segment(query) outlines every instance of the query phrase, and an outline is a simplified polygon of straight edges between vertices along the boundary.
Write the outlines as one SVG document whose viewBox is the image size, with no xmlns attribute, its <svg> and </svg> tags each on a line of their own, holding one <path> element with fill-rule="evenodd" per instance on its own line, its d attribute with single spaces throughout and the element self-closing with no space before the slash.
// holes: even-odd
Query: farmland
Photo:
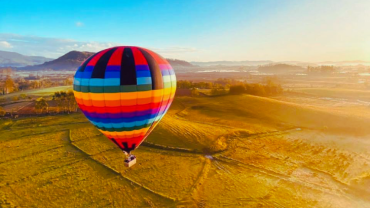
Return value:
<svg viewBox="0 0 370 208">
<path fill-rule="evenodd" d="M 310 89 L 302 88 L 292 92 L 273 97 L 261 97 L 249 95 L 233 95 L 213 97 L 176 97 L 168 113 L 142 146 L 134 152 L 138 159 L 138 163 L 130 169 L 123 167 L 124 154 L 107 139 L 80 113 L 39 117 L 24 117 L 0 120 L 0 146 L 2 153 L 0 160 L 0 207 L 247 207 L 370 207 L 370 136 L 370 110 L 364 102 L 369 101 L 366 91 L 360 92 L 361 102 L 354 98 L 358 91 L 335 89 Z M 45 91 L 35 92 L 35 96 L 44 96 L 51 92 Z M 344 105 L 338 105 L 338 99 L 342 100 Z"/>
</svg>

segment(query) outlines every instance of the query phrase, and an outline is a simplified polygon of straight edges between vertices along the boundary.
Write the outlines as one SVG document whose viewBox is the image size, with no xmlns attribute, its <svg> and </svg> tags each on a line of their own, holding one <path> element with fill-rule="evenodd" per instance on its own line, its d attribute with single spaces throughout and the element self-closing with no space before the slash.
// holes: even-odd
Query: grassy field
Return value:
<svg viewBox="0 0 370 208">
<path fill-rule="evenodd" d="M 58 87 L 54 87 L 37 89 L 28 90 L 16 92 L 0 96 L 3 98 L 4 98 L 8 99 L 12 97 L 22 95 L 20 94 L 25 94 L 28 96 L 49 96 L 53 94 L 57 91 L 65 91 L 72 90 L 72 86 L 56 86 Z"/>
<path fill-rule="evenodd" d="M 368 125 L 370 121 L 370 109 L 349 104 L 345 107 L 334 107 L 328 104 L 335 101 L 321 100 L 319 96 L 330 97 L 326 94 L 307 95 L 307 93 L 285 94 L 279 97 L 267 98 L 246 95 L 240 95 L 216 97 L 177 97 L 167 114 L 143 145 L 134 152 L 138 159 L 137 164 L 129 169 L 123 166 L 124 154 L 89 123 L 81 113 L 43 117 L 34 117 L 0 120 L 0 146 L 2 153 L 0 160 L 0 207 L 370 207 L 370 129 Z M 347 92 L 340 98 L 347 99 Z"/>
</svg>

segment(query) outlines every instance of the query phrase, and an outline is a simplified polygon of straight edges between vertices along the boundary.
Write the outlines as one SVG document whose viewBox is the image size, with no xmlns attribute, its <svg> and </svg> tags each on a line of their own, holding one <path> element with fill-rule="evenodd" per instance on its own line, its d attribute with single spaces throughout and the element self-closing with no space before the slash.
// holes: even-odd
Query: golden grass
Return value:
<svg viewBox="0 0 370 208">
<path fill-rule="evenodd" d="M 346 112 L 339 112 L 326 107 L 307 106 L 269 98 L 242 95 L 205 98 L 195 98 L 181 97 L 176 99 L 168 113 L 147 140 L 158 145 L 173 147 L 175 149 L 161 149 L 153 147 L 141 147 L 133 152 L 137 157 L 137 164 L 129 169 L 123 167 L 124 155 L 114 144 L 107 139 L 80 114 L 0 120 L 0 146 L 2 153 L 0 160 L 0 207 L 14 206 L 23 207 L 174 207 L 345 207 L 365 207 L 370 205 L 370 165 L 368 115 L 351 114 L 351 109 L 346 108 Z M 201 154 L 179 152 L 176 148 L 193 149 L 205 153 Z"/>
<path fill-rule="evenodd" d="M 370 100 L 370 91 L 366 90 L 351 89 L 341 88 L 301 88 L 294 91 L 299 92 L 301 92 L 310 95 L 325 97 L 338 98 L 350 98 L 357 99 Z"/>
</svg>

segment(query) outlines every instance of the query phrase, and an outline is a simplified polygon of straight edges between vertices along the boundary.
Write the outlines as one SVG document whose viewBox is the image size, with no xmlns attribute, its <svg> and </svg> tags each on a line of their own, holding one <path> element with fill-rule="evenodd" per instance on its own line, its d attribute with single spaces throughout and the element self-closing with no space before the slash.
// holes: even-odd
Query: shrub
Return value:
<svg viewBox="0 0 370 208">
<path fill-rule="evenodd" d="M 26 99 L 27 97 L 27 95 L 25 94 L 21 94 L 20 97 L 22 99 Z"/>
<path fill-rule="evenodd" d="M 17 96 L 13 96 L 12 99 L 14 101 L 18 101 L 19 99 L 19 97 Z"/>
</svg>

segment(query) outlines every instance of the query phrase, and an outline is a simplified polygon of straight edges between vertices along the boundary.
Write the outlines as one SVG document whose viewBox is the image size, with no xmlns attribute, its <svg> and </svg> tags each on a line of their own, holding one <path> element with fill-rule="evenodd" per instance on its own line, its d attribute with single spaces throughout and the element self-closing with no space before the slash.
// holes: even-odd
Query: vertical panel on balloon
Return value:
<svg viewBox="0 0 370 208">
<path fill-rule="evenodd" d="M 92 79 L 97 78 L 101 79 L 105 78 L 105 75 L 108 63 L 112 55 L 117 49 L 118 48 L 112 48 L 104 53 L 96 63 L 93 70 L 91 77 Z"/>
<path fill-rule="evenodd" d="M 113 123 L 115 123 L 120 122 L 119 117 L 121 110 L 120 106 L 121 106 L 120 88 L 121 66 L 122 56 L 124 48 L 125 47 L 120 47 L 114 51 L 109 60 L 106 67 L 105 76 L 104 86 L 106 87 L 111 86 L 115 87 L 117 92 L 115 93 L 104 92 L 105 104 L 108 107 L 114 107 L 118 109 L 118 113 L 108 113 L 107 115 L 112 125 L 112 131 L 110 135 L 111 137 L 115 137 L 116 139 L 119 137 L 118 133 L 118 129 L 114 127 Z"/>
<path fill-rule="evenodd" d="M 152 82 L 152 89 L 154 90 L 159 89 L 163 89 L 163 84 L 162 75 L 158 64 L 152 55 L 146 50 L 142 48 L 138 48 L 139 51 L 141 52 L 147 63 L 149 68 Z"/>
<path fill-rule="evenodd" d="M 153 91 L 156 91 L 153 93 L 159 92 L 157 91 L 161 92 L 161 96 L 158 98 L 159 102 L 154 102 L 153 105 L 155 106 L 153 111 L 152 112 L 152 118 L 150 122 L 151 124 L 144 138 L 146 138 L 154 128 L 156 124 L 155 120 L 159 113 L 163 100 L 163 91 L 164 93 L 163 87 L 164 89 L 163 76 L 159 67 L 159 63 L 162 60 L 158 60 L 158 55 L 157 55 L 153 52 L 143 48 L 138 49 L 140 50 L 147 61 L 151 72 L 152 80 L 152 87 Z"/>
<path fill-rule="evenodd" d="M 172 69 L 172 68 L 169 64 L 162 67 L 166 68 L 163 70 L 167 70 L 169 79 L 170 87 L 169 86 L 170 92 L 169 96 L 167 102 L 167 103 L 164 109 L 161 113 L 159 120 L 161 120 L 168 110 L 172 103 L 173 99 L 175 93 L 176 85 L 174 85 L 174 83 L 176 84 L 176 80 L 174 74 L 173 76 L 171 71 Z M 174 78 L 175 80 L 173 80 Z"/>
<path fill-rule="evenodd" d="M 165 93 L 163 99 L 163 103 L 161 107 L 160 111 L 156 120 L 158 123 L 162 117 L 162 115 L 164 115 L 165 110 L 169 103 L 171 95 L 172 87 L 171 77 L 169 71 L 168 72 L 169 65 L 167 64 L 160 64 L 159 67 L 160 65 L 161 72 L 163 76 L 163 78 L 165 89 Z"/>
<path fill-rule="evenodd" d="M 136 91 L 132 92 L 124 92 L 120 93 L 121 99 L 120 98 L 121 104 L 121 111 L 125 113 L 126 116 L 123 118 L 122 122 L 127 125 L 131 125 L 132 122 L 136 122 L 134 120 L 137 112 L 138 92 Z M 135 132 L 125 132 L 124 136 L 125 138 L 132 137 L 134 133 Z M 136 88 L 136 86 L 131 86 L 131 88 Z"/>
<path fill-rule="evenodd" d="M 142 111 L 138 111 L 137 116 L 144 119 L 140 124 L 137 121 L 136 125 L 140 125 L 144 126 L 142 130 L 147 129 L 147 126 L 151 124 L 152 109 L 154 108 L 153 102 L 155 99 L 155 95 L 152 89 L 152 83 L 153 83 L 150 69 L 146 59 L 139 49 L 134 46 L 132 49 L 134 56 L 136 71 L 138 90 L 138 100 L 139 98 L 138 104 L 140 105 L 144 104 L 149 105 L 148 110 Z M 146 133 L 146 131 L 141 131 L 136 136 L 143 140 Z M 150 93 L 146 93 L 147 90 Z"/>
</svg>

